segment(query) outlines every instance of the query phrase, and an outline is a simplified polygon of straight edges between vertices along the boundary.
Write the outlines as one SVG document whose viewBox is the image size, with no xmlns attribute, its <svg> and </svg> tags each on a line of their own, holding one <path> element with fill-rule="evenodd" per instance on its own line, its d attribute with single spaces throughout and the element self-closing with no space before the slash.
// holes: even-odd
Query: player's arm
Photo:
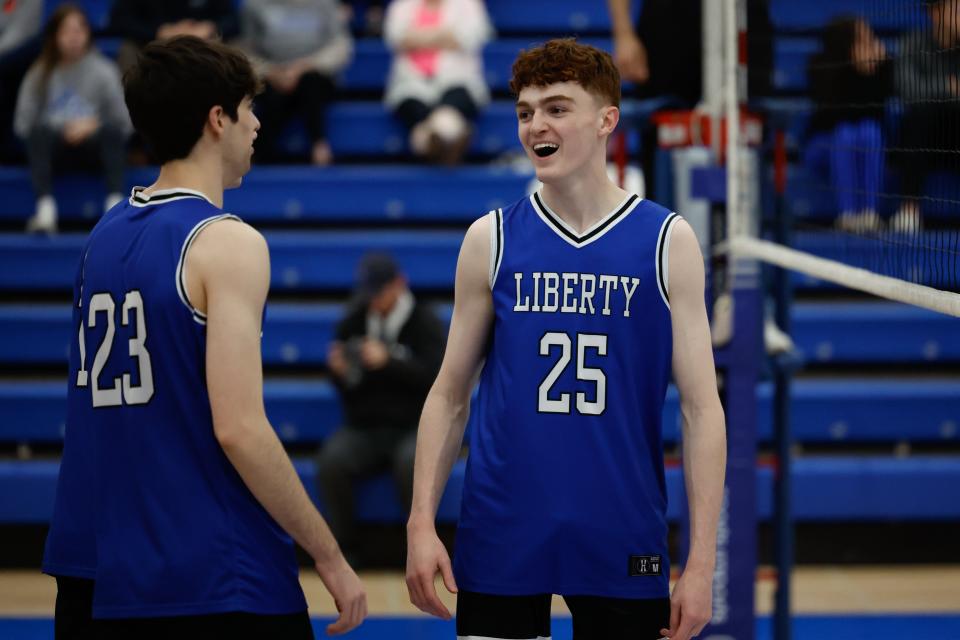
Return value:
<svg viewBox="0 0 960 640">
<path fill-rule="evenodd" d="M 240 222 L 227 220 L 214 223 L 202 231 L 189 252 L 187 259 L 188 292 L 194 305 L 205 310 L 207 317 L 206 373 L 215 435 L 224 452 L 252 493 L 268 512 L 315 560 L 318 572 L 336 602 L 341 617 L 328 630 L 333 633 L 342 633 L 360 624 L 366 614 L 366 597 L 361 583 L 344 558 L 329 528 L 312 503 L 264 411 L 260 340 L 262 314 L 268 290 L 270 273 L 268 249 L 264 238 L 252 228 Z"/>
<path fill-rule="evenodd" d="M 488 280 L 490 252 L 490 216 L 485 216 L 471 226 L 462 245 L 456 273 L 454 307 L 445 354 L 437 377 L 426 399 L 419 426 L 416 452 L 412 509 L 408 523 L 408 555 L 406 580 L 412 603 L 425 612 L 447 619 L 452 615 L 438 598 L 433 579 L 439 571 L 449 592 L 456 592 L 449 556 L 437 535 L 434 522 L 437 508 L 452 467 L 460 449 L 468 413 L 471 393 L 482 360 L 493 316 L 492 299 Z"/>
<path fill-rule="evenodd" d="M 634 27 L 630 0 L 608 0 L 608 8 L 610 16 L 614 41 L 614 60 L 624 79 L 644 83 L 649 79 L 649 70 L 647 60 L 647 53 L 644 45 L 637 35 Z"/>
<path fill-rule="evenodd" d="M 710 333 L 704 299 L 704 275 L 703 260 L 695 234 L 687 222 L 679 219 L 675 224 L 670 242 L 668 287 L 672 321 L 674 378 L 679 391 L 683 424 L 683 465 L 690 512 L 691 532 L 690 552 L 683 574 L 674 591 L 671 604 L 671 629 L 663 631 L 674 640 L 686 640 L 699 632 L 711 617 L 712 582 L 715 563 L 717 527 L 723 494 L 724 472 L 726 461 L 726 441 L 723 410 L 718 395 Z"/>
</svg>

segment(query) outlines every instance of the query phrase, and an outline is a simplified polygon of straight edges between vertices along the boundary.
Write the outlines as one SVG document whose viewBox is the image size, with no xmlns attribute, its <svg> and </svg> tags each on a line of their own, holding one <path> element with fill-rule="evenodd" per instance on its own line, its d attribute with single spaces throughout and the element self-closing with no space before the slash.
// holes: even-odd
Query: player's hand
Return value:
<svg viewBox="0 0 960 640">
<path fill-rule="evenodd" d="M 340 378 L 345 377 L 348 367 L 344 352 L 344 348 L 342 343 L 338 341 L 334 341 L 329 345 L 327 356 L 327 363 L 329 368 L 333 374 Z"/>
<path fill-rule="evenodd" d="M 384 367 L 388 363 L 390 356 L 389 350 L 383 342 L 375 339 L 366 338 L 362 344 L 360 354 L 362 363 L 367 370 L 378 370 Z"/>
<path fill-rule="evenodd" d="M 634 33 L 614 37 L 614 61 L 620 72 L 623 79 L 643 84 L 649 80 L 649 70 L 647 52 L 641 40 Z"/>
<path fill-rule="evenodd" d="M 78 145 L 84 141 L 96 132 L 100 125 L 99 120 L 93 116 L 88 117 L 77 118 L 67 122 L 64 126 L 62 134 L 65 142 L 70 145 Z"/>
<path fill-rule="evenodd" d="M 299 80 L 299 74 L 287 65 L 274 65 L 266 74 L 265 78 L 270 85 L 278 92 L 285 95 L 292 93 L 296 87 Z"/>
<path fill-rule="evenodd" d="M 327 635 L 337 635 L 348 632 L 361 624 L 367 614 L 367 607 L 366 594 L 361 581 L 342 555 L 338 554 L 337 558 L 328 563 L 316 562 L 316 569 L 324 585 L 333 598 L 339 614 L 338 619 L 326 627 Z"/>
<path fill-rule="evenodd" d="M 688 567 L 683 573 L 675 585 L 671 599 L 670 629 L 661 629 L 660 634 L 672 640 L 689 640 L 699 634 L 712 617 L 712 586 L 713 576 L 712 571 L 706 571 Z"/>
<path fill-rule="evenodd" d="M 411 603 L 424 612 L 449 621 L 453 616 L 440 599 L 435 588 L 435 575 L 440 572 L 445 586 L 450 593 L 457 593 L 458 590 L 454 578 L 450 558 L 443 544 L 437 535 L 433 527 L 416 530 L 408 530 L 408 548 L 406 580 Z"/>
</svg>

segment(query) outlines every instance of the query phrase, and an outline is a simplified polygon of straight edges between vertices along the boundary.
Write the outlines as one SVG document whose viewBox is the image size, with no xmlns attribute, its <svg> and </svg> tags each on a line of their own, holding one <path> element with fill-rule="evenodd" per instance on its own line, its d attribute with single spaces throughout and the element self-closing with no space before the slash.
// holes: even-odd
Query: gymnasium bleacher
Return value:
<svg viewBox="0 0 960 640">
<path fill-rule="evenodd" d="M 256 167 L 240 189 L 227 193 L 225 208 L 263 229 L 271 247 L 273 283 L 263 340 L 267 412 L 284 442 L 297 454 L 296 467 L 314 499 L 316 468 L 309 455 L 340 423 L 335 391 L 323 377 L 326 347 L 353 280 L 355 266 L 362 253 L 374 248 L 393 252 L 406 271 L 415 290 L 438 301 L 448 320 L 455 261 L 466 224 L 486 211 L 521 197 L 533 176 L 510 156 L 519 152 L 513 108 L 506 93 L 510 61 L 520 48 L 549 34 L 582 34 L 589 41 L 610 49 L 605 1 L 553 0 L 547 12 L 535 3 L 487 0 L 500 38 L 486 50 L 487 75 L 497 99 L 481 117 L 467 166 L 448 170 L 409 164 L 403 132 L 375 97 L 385 78 L 389 58 L 380 40 L 360 39 L 342 86 L 344 97 L 330 112 L 330 140 L 335 156 L 349 161 L 327 169 L 303 167 Z M 821 283 L 794 278 L 802 297 L 792 310 L 792 336 L 809 371 L 793 384 L 792 429 L 801 452 L 792 465 L 794 513 L 799 522 L 960 519 L 960 500 L 942 488 L 960 485 L 960 382 L 949 375 L 960 367 L 960 349 L 955 320 L 919 309 L 836 296 Z M 24 235 L 19 229 L 34 207 L 27 169 L 6 166 L 0 169 L 0 451 L 0 524 L 42 524 L 49 519 L 58 467 L 56 453 L 63 434 L 66 389 L 64 365 L 71 336 L 69 293 L 85 230 L 91 228 L 104 194 L 96 181 L 78 175 L 58 180 L 56 194 L 68 232 L 51 238 Z M 806 58 L 818 49 L 816 29 L 834 14 L 857 9 L 860 0 L 771 0 L 771 17 L 775 30 L 773 95 L 763 106 L 788 129 L 795 146 L 804 125 L 795 106 L 803 103 Z M 358 495 L 360 518 L 371 523 L 400 523 L 404 518 L 387 476 L 367 481 Z M 833 216 L 827 200 L 790 198 L 791 186 L 812 178 L 792 166 L 787 199 L 796 215 Z M 446 523 L 457 519 L 464 463 L 455 467 L 438 515 Z M 758 464 L 758 516 L 771 518 L 773 466 Z M 757 388 L 761 443 L 770 443 L 772 431 L 771 386 L 766 383 Z M 663 426 L 672 461 L 679 434 L 677 396 L 670 390 Z M 679 466 L 669 465 L 670 519 L 678 519 L 683 485 Z M 110 0 L 86 0 L 94 25 L 103 28 Z M 128 184 L 148 184 L 156 173 L 152 168 L 130 170 Z M 821 239 L 811 233 L 796 237 L 800 248 L 814 247 Z M 641 118 L 649 106 L 630 102 L 624 111 Z M 294 150 L 305 144 L 295 127 L 286 142 Z M 104 37 L 103 49 L 115 52 L 117 41 Z M 894 23 L 875 25 L 889 36 Z"/>
</svg>

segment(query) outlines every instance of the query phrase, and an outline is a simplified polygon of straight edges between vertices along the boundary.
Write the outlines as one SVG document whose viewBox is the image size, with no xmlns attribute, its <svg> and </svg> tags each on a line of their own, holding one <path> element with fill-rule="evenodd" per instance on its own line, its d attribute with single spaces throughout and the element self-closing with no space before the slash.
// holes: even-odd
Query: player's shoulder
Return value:
<svg viewBox="0 0 960 640">
<path fill-rule="evenodd" d="M 673 216 L 679 215 L 671 209 L 661 204 L 649 199 L 644 198 L 638 203 L 637 208 L 643 215 L 656 218 L 660 220 L 665 220 Z"/>
<path fill-rule="evenodd" d="M 532 202 L 533 194 L 519 199 L 503 207 L 498 209 L 490 213 L 498 213 L 502 220 L 509 220 L 517 216 L 523 216 L 534 208 Z"/>
<path fill-rule="evenodd" d="M 220 212 L 220 214 L 204 220 L 202 228 L 198 229 L 192 249 L 208 250 L 225 257 L 241 258 L 251 252 L 258 253 L 267 251 L 267 245 L 265 237 L 256 229 L 239 218 L 227 213 Z"/>
</svg>

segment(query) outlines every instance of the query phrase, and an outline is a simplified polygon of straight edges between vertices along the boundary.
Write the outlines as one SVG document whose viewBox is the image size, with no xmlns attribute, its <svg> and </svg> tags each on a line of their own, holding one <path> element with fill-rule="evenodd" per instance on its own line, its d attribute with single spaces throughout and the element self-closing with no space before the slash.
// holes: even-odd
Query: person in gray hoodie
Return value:
<svg viewBox="0 0 960 640">
<path fill-rule="evenodd" d="M 335 94 L 335 76 L 351 61 L 353 44 L 340 3 L 336 0 L 246 0 L 241 15 L 241 44 L 264 81 L 265 90 L 257 99 L 257 115 L 261 123 L 257 147 L 257 158 L 263 161 L 277 161 L 286 155 L 278 146 L 278 137 L 291 118 L 300 117 L 305 125 L 310 144 L 310 162 L 315 165 L 326 165 L 332 162 L 332 152 L 326 136 L 326 111 Z"/>
<path fill-rule="evenodd" d="M 57 228 L 57 206 L 52 194 L 54 167 L 87 168 L 99 161 L 107 184 L 107 195 L 104 210 L 108 209 L 122 198 L 125 144 L 132 127 L 124 100 L 117 66 L 91 47 L 91 31 L 86 16 L 79 6 L 67 3 L 57 7 L 44 28 L 41 54 L 28 72 L 20 88 L 14 119 L 14 132 L 25 142 L 37 204 L 35 214 L 27 223 L 28 232 L 54 233 Z"/>
</svg>

